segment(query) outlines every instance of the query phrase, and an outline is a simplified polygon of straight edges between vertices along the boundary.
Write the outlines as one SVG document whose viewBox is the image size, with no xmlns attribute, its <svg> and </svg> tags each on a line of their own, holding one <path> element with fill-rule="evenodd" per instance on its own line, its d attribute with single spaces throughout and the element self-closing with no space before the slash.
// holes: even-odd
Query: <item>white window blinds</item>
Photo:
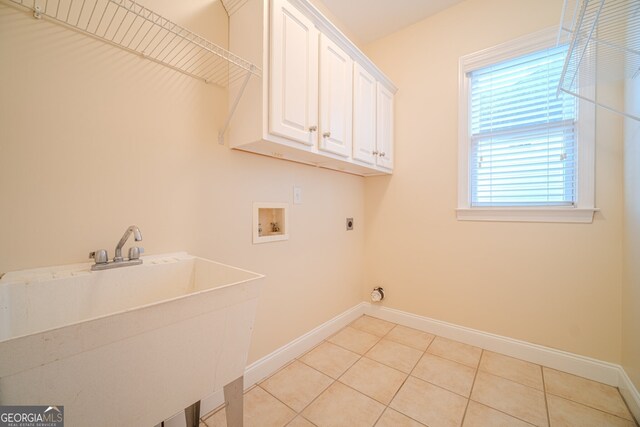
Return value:
<svg viewBox="0 0 640 427">
<path fill-rule="evenodd" d="M 566 45 L 543 50 L 472 71 L 470 75 L 470 174 L 471 206 L 573 206 L 576 202 L 576 177 L 577 173 L 576 128 L 577 103 L 575 98 L 562 93 L 557 97 L 557 87 L 567 50 Z"/>
</svg>

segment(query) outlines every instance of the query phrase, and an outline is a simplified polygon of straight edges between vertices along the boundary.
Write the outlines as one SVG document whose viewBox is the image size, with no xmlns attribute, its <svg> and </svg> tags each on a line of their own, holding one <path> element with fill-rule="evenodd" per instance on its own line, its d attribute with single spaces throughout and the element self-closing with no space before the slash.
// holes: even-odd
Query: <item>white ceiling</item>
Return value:
<svg viewBox="0 0 640 427">
<path fill-rule="evenodd" d="M 328 9 L 347 26 L 350 31 L 364 44 L 371 42 L 421 20 L 463 0 L 322 0 Z"/>
</svg>

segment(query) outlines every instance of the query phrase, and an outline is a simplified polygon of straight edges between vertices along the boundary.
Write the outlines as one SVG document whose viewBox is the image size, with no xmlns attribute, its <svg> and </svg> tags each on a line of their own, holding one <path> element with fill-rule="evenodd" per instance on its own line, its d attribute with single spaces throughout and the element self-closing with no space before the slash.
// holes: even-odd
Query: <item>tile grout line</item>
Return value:
<svg viewBox="0 0 640 427">
<path fill-rule="evenodd" d="M 386 340 L 396 344 L 414 350 L 423 352 L 414 365 L 408 373 L 401 370 L 396 367 L 380 361 L 374 359 L 370 357 L 367 357 L 368 359 L 381 364 L 388 367 L 396 370 L 404 374 L 409 375 L 412 373 L 415 367 L 426 351 L 427 349 L 423 350 L 389 339 Z M 397 326 L 400 324 L 394 324 L 395 326 L 382 336 L 381 336 L 377 342 L 362 355 L 363 358 L 390 333 Z M 433 339 L 430 341 L 433 342 Z M 435 340 L 435 334 L 434 337 Z"/>
<path fill-rule="evenodd" d="M 373 425 L 374 425 L 378 422 L 380 418 L 384 413 L 388 405 L 381 402 L 369 396 L 354 388 L 347 384 L 346 384 L 339 380 L 354 366 L 361 360 L 365 357 L 366 353 L 367 353 L 381 341 L 389 332 L 395 328 L 395 326 L 383 335 L 379 336 L 371 333 L 354 327 L 354 329 L 362 331 L 378 337 L 378 341 L 372 346 L 363 354 L 350 366 L 335 380 L 341 384 L 353 390 L 358 393 L 363 395 L 381 404 L 385 407 L 379 416 L 376 420 Z M 393 368 L 387 365 L 369 358 L 366 359 L 372 360 L 385 366 Z M 367 315 L 363 315 L 363 316 L 356 320 L 356 321 L 366 316 Z M 355 321 L 354 322 L 346 326 L 351 326 Z M 402 371 L 397 370 L 400 372 Z M 390 323 L 392 322 L 387 322 Z M 395 398 L 395 393 L 394 396 Z"/>
<path fill-rule="evenodd" d="M 521 418 L 516 415 L 494 407 L 486 403 L 471 399 L 471 392 L 469 395 L 469 402 L 467 405 L 467 410 L 470 403 L 473 402 L 486 407 L 509 417 L 523 422 L 532 426 L 535 426 L 535 424 Z M 481 371 L 485 374 L 489 375 L 517 384 L 522 385 L 529 388 L 540 392 L 537 388 L 526 385 L 501 376 L 492 373 L 487 371 Z M 483 348 L 479 347 L 482 351 L 480 354 L 480 358 L 478 361 L 478 368 L 476 371 L 476 375 L 473 380 L 473 384 L 471 387 L 471 391 L 473 394 L 473 387 L 475 387 L 476 380 L 480 371 L 480 365 L 482 362 L 482 357 L 485 351 L 490 351 Z M 544 396 L 544 379 L 543 382 L 543 388 L 542 392 Z M 547 413 L 547 422 L 549 422 L 549 418 Z M 542 369 L 542 365 L 538 365 L 541 369 Z M 465 408 L 465 418 L 467 411 Z M 546 394 L 545 396 L 545 404 L 546 402 Z"/>
<path fill-rule="evenodd" d="M 394 394 L 386 408 L 393 410 L 404 416 L 421 424 L 418 420 L 416 420 L 403 412 L 395 409 L 390 406 L 396 397 L 399 392 L 404 386 L 406 382 L 412 375 L 411 375 L 415 369 L 420 360 L 426 353 L 427 348 L 429 347 L 435 338 L 435 335 L 434 337 L 422 353 L 422 354 L 414 366 L 403 381 Z"/>
<path fill-rule="evenodd" d="M 302 414 L 296 411 L 296 410 L 292 408 L 277 397 L 264 388 L 257 385 L 255 386 L 258 387 L 270 396 L 276 400 L 287 408 L 294 412 L 295 416 L 284 425 L 285 426 L 289 425 L 298 415 Z M 243 409 L 243 419 L 244 417 L 244 407 Z"/>
<path fill-rule="evenodd" d="M 384 404 L 384 408 L 383 410 L 375 421 L 373 425 L 374 426 L 379 422 L 382 417 L 390 407 L 391 402 L 395 399 L 396 396 L 399 391 L 404 385 L 406 381 L 410 374 L 406 374 L 407 375 L 404 379 L 402 383 L 398 388 L 390 399 L 388 404 Z M 394 326 L 384 335 L 380 339 L 374 346 L 376 345 L 393 330 L 399 325 L 394 323 Z M 396 370 L 399 372 L 405 373 L 395 368 L 374 360 L 374 362 L 380 363 L 382 365 Z M 364 354 L 361 358 L 365 358 Z M 403 415 L 407 416 L 406 415 L 399 412 Z M 401 344 L 400 342 L 396 344 Z M 372 358 L 368 360 L 373 360 Z M 396 342 L 391 340 L 389 341 Z"/>
<path fill-rule="evenodd" d="M 468 400 L 467 407 L 465 410 L 465 414 L 463 417 L 463 423 L 465 418 L 468 407 L 471 401 L 479 404 L 510 417 L 521 421 L 534 427 L 534 424 L 515 415 L 489 405 L 485 403 L 473 400 L 471 396 L 477 377 L 481 370 L 480 367 L 485 350 L 486 351 L 490 351 L 483 348 L 477 347 L 481 349 L 481 354 L 477 364 L 476 372 Z M 484 374 L 492 375 L 497 377 L 511 382 L 516 384 L 525 385 L 520 383 L 498 375 L 493 374 L 487 371 L 483 371 Z M 527 386 L 528 387 L 538 391 L 541 391 L 535 388 Z M 541 368 L 542 369 L 541 365 L 537 365 Z M 543 392 L 544 395 L 544 389 Z"/>
<path fill-rule="evenodd" d="M 535 427 L 539 427 L 529 421 L 523 419 L 513 414 L 506 412 L 503 410 L 495 408 L 485 403 L 481 402 L 471 399 L 468 400 L 472 401 L 478 404 L 486 407 L 496 412 L 498 412 L 512 418 L 522 422 L 530 426 Z"/>
<path fill-rule="evenodd" d="M 479 367 L 485 350 L 481 348 L 480 358 L 478 359 L 478 363 L 475 372 L 474 377 L 471 388 L 469 392 L 469 397 L 467 398 L 467 402 L 460 425 L 462 426 L 464 423 L 471 400 L 471 397 L 479 371 L 480 371 Z"/>
<path fill-rule="evenodd" d="M 365 393 L 346 383 L 339 380 L 335 380 L 345 386 L 375 401 L 376 402 L 381 404 L 385 406 L 387 406 L 390 404 L 386 404 L 380 401 L 375 398 L 370 396 Z M 396 392 L 389 402 L 390 403 L 393 399 L 397 393 L 397 390 Z M 406 377 L 402 384 L 398 389 L 399 390 L 402 386 L 406 380 Z"/>
<path fill-rule="evenodd" d="M 623 402 L 627 410 L 631 417 L 631 421 L 636 427 L 640 427 L 640 419 L 636 419 L 635 414 L 633 413 L 629 404 L 625 398 L 622 394 L 620 390 L 620 386 L 616 387 L 615 387 Z"/>
<path fill-rule="evenodd" d="M 293 410 L 296 414 L 292 420 L 287 423 L 287 425 L 289 424 L 299 416 L 310 423 L 314 426 L 317 427 L 317 425 L 309 420 L 303 416 L 302 412 L 310 406 L 329 388 L 334 384 L 337 380 L 327 375 L 333 381 L 325 388 L 320 391 L 321 392 L 299 411 L 294 410 L 296 409 L 291 408 L 275 396 L 273 397 L 275 398 L 289 408 Z M 314 368 L 310 366 L 309 367 L 315 370 L 318 372 L 322 373 L 321 372 Z M 298 360 L 297 358 L 293 360 Z M 300 361 L 300 363 L 305 363 Z M 326 375 L 323 372 L 322 374 Z"/>
<path fill-rule="evenodd" d="M 432 334 L 434 337 L 431 344 L 430 344 L 425 352 L 428 352 L 428 348 L 430 348 L 432 343 L 437 339 L 435 338 L 440 338 L 459 344 L 470 347 L 476 348 L 481 350 L 481 355 L 484 350 L 484 348 L 468 344 L 458 341 L 446 338 L 438 335 Z M 440 355 L 435 353 L 429 353 L 429 354 L 449 361 L 454 362 L 461 365 L 476 369 L 478 369 L 480 360 L 479 358 L 474 367 L 469 365 L 453 359 L 444 355 Z"/>
<path fill-rule="evenodd" d="M 540 392 L 545 393 L 544 386 L 544 380 L 543 383 L 543 388 L 542 390 L 538 388 L 531 386 L 504 376 L 496 374 L 495 373 L 484 370 L 483 369 L 483 373 L 491 376 L 496 377 L 502 380 L 508 381 L 511 383 L 526 387 L 529 389 Z"/>
<path fill-rule="evenodd" d="M 428 355 L 434 357 L 459 365 L 466 368 L 473 369 L 474 371 L 474 379 L 472 382 L 472 386 L 469 392 L 469 396 L 467 396 L 458 392 L 447 388 L 441 385 L 434 383 L 429 380 L 425 379 L 413 374 L 415 366 L 410 375 L 415 378 L 428 383 L 435 386 L 443 389 L 466 399 L 470 399 L 471 390 L 472 390 L 474 382 L 475 382 L 475 378 L 479 369 L 471 367 L 472 366 L 467 365 L 436 355 L 432 353 L 428 353 L 425 351 L 424 355 Z"/>
<path fill-rule="evenodd" d="M 365 355 L 361 355 L 335 343 L 330 343 L 358 355 L 358 359 L 345 370 L 339 377 L 335 379 L 323 373 L 311 366 L 307 365 L 301 361 L 300 362 L 321 373 L 327 376 L 332 379 L 332 383 L 327 387 L 320 392 L 316 397 L 299 412 L 296 414 L 302 416 L 306 420 L 310 422 L 315 426 L 315 424 L 303 416 L 302 412 L 310 406 L 329 388 L 337 382 L 346 387 L 378 403 L 382 404 L 386 408 L 387 406 L 380 402 L 344 383 L 339 380 L 347 371 L 362 359 Z M 380 416 L 385 412 L 383 410 Z M 322 342 L 330 342 L 326 340 Z M 376 421 L 376 424 L 379 419 L 379 417 Z M 348 324 L 345 328 L 350 326 Z M 339 330 L 336 334 L 340 332 Z"/>
<path fill-rule="evenodd" d="M 289 426 L 299 417 L 306 421 L 314 427 L 318 427 L 317 425 L 306 418 L 300 413 L 297 413 L 295 417 L 284 426 L 285 427 Z"/>
<path fill-rule="evenodd" d="M 556 369 L 544 366 L 542 366 L 543 374 L 544 375 L 545 368 L 549 370 L 555 371 L 564 374 L 579 378 L 579 379 L 598 384 L 603 385 L 606 387 L 614 388 L 624 405 L 628 412 L 631 419 L 625 418 L 618 415 L 607 410 L 595 407 L 588 403 L 576 400 L 567 396 L 563 396 L 552 392 L 548 392 L 549 395 L 557 397 L 582 406 L 610 415 L 614 416 L 621 419 L 633 422 L 636 422 L 633 414 L 630 410 L 624 398 L 621 394 L 618 387 L 614 387 L 603 383 L 563 371 Z M 547 393 L 545 389 L 545 394 Z"/>
<path fill-rule="evenodd" d="M 343 373 L 338 376 L 338 378 L 334 378 L 305 363 L 298 358 L 294 359 L 316 371 L 330 378 L 331 378 L 332 382 L 325 388 L 321 392 L 296 414 L 302 417 L 306 420 L 310 422 L 315 426 L 315 424 L 302 415 L 302 412 L 313 404 L 321 395 L 338 381 L 340 377 L 341 377 L 364 356 L 345 347 L 333 342 L 331 342 L 328 340 L 338 334 L 359 319 L 363 317 L 361 316 L 332 335 L 323 341 L 312 349 L 300 356 L 302 357 L 321 345 L 323 343 L 329 343 L 350 352 L 359 355 L 358 359 L 346 369 Z M 360 329 L 354 328 L 352 328 L 358 330 Z M 379 342 L 380 338 L 376 343 Z M 344 385 L 342 382 L 339 383 Z"/>
<path fill-rule="evenodd" d="M 276 396 L 270 392 L 266 389 L 258 385 L 255 386 L 259 388 L 270 396 L 272 397 L 287 408 L 294 412 L 297 417 L 298 413 L 294 408 L 292 408 Z M 244 415 L 244 407 L 243 409 L 243 417 Z M 296 417 L 294 416 L 292 420 Z"/>
<path fill-rule="evenodd" d="M 368 397 L 384 406 L 384 409 L 376 420 L 373 425 L 374 426 L 378 423 L 386 411 L 387 409 L 396 410 L 390 407 L 391 402 L 393 401 L 400 390 L 404 385 L 417 365 L 417 361 L 409 373 L 406 373 L 394 367 L 370 358 L 367 359 L 400 372 L 406 376 L 402 383 L 398 388 L 387 405 L 369 396 L 338 380 L 335 380 L 357 392 L 367 397 Z M 390 329 L 387 333 L 380 337 L 378 341 L 359 358 L 352 366 L 362 359 L 366 357 L 366 354 L 391 332 L 396 327 L 400 325 L 393 323 L 394 327 Z M 410 419 L 419 423 L 418 421 L 399 411 L 395 411 L 400 414 Z M 422 351 L 421 357 L 417 359 L 419 361 L 425 353 L 426 349 L 423 351 L 419 349 L 415 350 Z M 388 340 L 397 344 L 404 345 L 404 344 L 392 340 Z M 427 347 L 435 340 L 435 335 Z M 339 378 L 340 378 L 349 370 L 347 369 Z M 415 349 L 414 347 L 405 345 L 406 347 Z M 359 330 L 361 329 L 355 328 L 353 328 Z"/>
<path fill-rule="evenodd" d="M 411 377 L 411 374 L 417 365 L 417 364 L 424 354 L 424 350 L 422 354 L 414 366 L 409 373 L 406 373 L 395 368 L 387 365 L 381 362 L 376 361 L 372 359 L 368 359 L 375 361 L 373 362 L 379 363 L 390 368 L 402 373 L 402 374 L 406 375 L 402 383 L 395 392 L 394 394 L 389 401 L 390 402 L 384 406 L 389 407 L 390 407 L 391 402 L 394 400 L 400 390 L 405 384 L 408 378 Z M 397 411 L 400 413 L 402 412 Z M 407 414 L 402 414 L 405 415 Z"/>
<path fill-rule="evenodd" d="M 288 408 L 295 412 L 296 416 L 301 415 L 304 410 L 309 406 L 321 395 L 330 387 L 334 384 L 337 380 L 330 376 L 318 370 L 313 367 L 306 364 L 298 359 L 294 359 L 294 360 L 276 372 L 274 375 L 278 373 L 286 367 L 296 361 L 325 376 L 331 379 L 331 383 L 330 383 L 318 393 L 318 395 L 307 404 L 299 411 L 293 408 L 284 402 L 265 388 L 260 386 L 261 385 L 256 385 L 273 397 Z"/>
<path fill-rule="evenodd" d="M 338 346 L 343 349 L 347 350 L 360 356 L 364 356 L 364 354 L 361 354 L 355 351 L 337 343 L 328 340 L 328 339 L 325 341 L 329 342 L 334 345 Z M 382 338 L 372 334 L 369 334 L 376 337 L 377 341 L 370 347 L 365 351 L 365 354 L 372 348 L 379 343 Z M 354 328 L 352 329 L 355 329 L 361 332 L 367 332 Z M 343 329 L 338 332 L 338 333 L 334 334 L 334 336 L 344 329 L 343 327 Z M 349 326 L 348 324 L 345 328 Z"/>
<path fill-rule="evenodd" d="M 359 361 L 362 356 L 360 356 L 355 362 L 349 365 L 345 371 L 338 376 L 338 378 L 335 378 L 323 372 L 311 365 L 299 359 L 295 359 L 300 363 L 305 365 L 330 378 L 334 381 L 336 381 L 348 370 Z"/>
<path fill-rule="evenodd" d="M 622 417 L 618 415 L 599 408 L 594 407 L 582 402 L 577 401 L 564 396 L 563 396 L 548 392 L 549 395 L 578 405 L 583 406 L 592 410 L 626 421 L 630 421 L 638 425 L 635 421 L 635 419 L 630 420 L 627 418 Z M 631 414 L 632 419 L 634 414 Z M 544 396 L 546 397 L 547 392 Z"/>
<path fill-rule="evenodd" d="M 202 422 L 204 422 L 207 427 L 210 427 L 206 421 L 208 419 L 212 417 L 226 406 L 225 403 L 223 403 L 215 408 L 211 411 L 206 414 L 202 417 L 201 418 Z M 245 392 L 243 390 L 243 401 Z"/>
<path fill-rule="evenodd" d="M 299 359 L 307 355 L 312 352 L 318 348 L 322 345 L 328 342 L 328 339 L 334 336 L 336 334 L 334 334 L 329 337 L 326 338 L 321 341 L 316 345 L 306 351 L 295 358 L 293 359 Z"/>
<path fill-rule="evenodd" d="M 464 416 L 466 415 L 466 411 L 469 404 L 470 398 L 459 394 L 443 387 L 439 385 L 435 384 L 412 375 L 417 365 L 422 357 L 427 354 L 442 358 L 442 359 L 456 363 L 469 367 L 456 361 L 439 356 L 432 353 L 428 353 L 428 350 L 439 335 L 433 334 L 429 334 L 433 336 L 433 337 L 423 352 L 420 358 L 394 396 L 395 397 L 406 381 L 410 377 L 424 382 L 442 390 L 449 392 L 461 397 L 465 398 L 467 401 L 467 405 L 465 408 L 465 412 L 461 421 L 461 426 L 464 421 Z M 422 425 L 423 423 L 404 413 L 388 406 L 391 409 L 396 411 L 406 417 Z M 479 369 L 480 357 L 476 366 L 476 372 L 474 376 L 474 383 Z M 484 350 L 480 348 L 481 352 L 481 357 Z M 473 382 L 472 384 L 472 390 L 473 388 Z"/>
<path fill-rule="evenodd" d="M 277 374 L 286 368 L 297 360 L 297 358 L 294 358 L 282 366 L 276 371 L 274 372 L 270 375 L 255 383 L 253 386 L 246 390 L 246 393 L 250 391 L 252 387 L 259 386 L 272 378 Z M 245 392 L 244 390 L 243 393 Z"/>
<path fill-rule="evenodd" d="M 388 405 L 381 402 L 372 397 L 371 397 L 360 391 L 351 386 L 340 381 L 336 380 L 338 382 L 342 385 L 365 397 L 385 407 L 385 409 L 389 406 Z M 380 416 L 381 416 L 384 411 L 384 410 L 383 410 Z M 378 420 L 377 418 L 376 423 Z"/>
<path fill-rule="evenodd" d="M 474 400 L 470 396 L 468 400 L 491 409 L 495 411 L 503 414 L 511 418 L 513 418 L 531 426 L 535 427 L 536 425 L 514 414 L 510 413 L 498 408 L 492 406 L 487 403 Z M 501 377 L 497 376 L 496 377 L 507 380 L 516 384 L 520 384 L 520 383 Z M 494 375 L 485 371 L 481 371 L 484 373 L 490 375 Z M 480 369 L 478 369 L 477 374 L 480 374 Z M 475 378 L 474 380 L 474 386 L 475 384 Z M 537 389 L 533 390 L 541 391 Z"/>
<path fill-rule="evenodd" d="M 491 409 L 504 414 L 512 418 L 514 418 L 533 426 L 534 424 L 514 414 L 510 413 L 498 408 L 493 407 L 487 403 L 474 400 L 470 396 L 469 400 L 487 407 Z M 533 387 L 528 386 L 512 380 L 494 374 L 483 370 L 482 372 L 487 375 L 491 375 L 500 379 L 508 381 L 514 384 L 524 386 L 536 391 L 541 392 L 545 395 L 544 390 L 542 391 Z M 480 373 L 480 369 L 478 369 L 478 373 Z M 545 397 L 545 404 L 546 402 L 546 395 Z"/>
<path fill-rule="evenodd" d="M 408 376 L 412 376 L 412 375 L 420 361 L 427 353 L 427 351 L 431 344 L 435 339 L 435 335 L 434 337 L 424 350 L 423 350 L 421 355 L 416 363 L 412 368 L 408 374 Z"/>
<path fill-rule="evenodd" d="M 384 336 L 381 339 L 383 338 L 394 343 L 402 345 L 406 347 L 414 349 L 423 352 L 425 352 L 430 345 L 432 343 L 436 336 L 437 335 L 429 333 L 417 330 L 415 330 L 426 335 L 431 335 L 433 338 L 428 342 L 430 343 L 426 346 L 424 350 L 421 348 L 417 347 L 401 342 L 396 339 L 391 338 L 387 338 L 387 334 L 388 336 L 394 328 L 390 331 Z M 404 327 L 408 329 L 412 329 L 414 328 Z M 397 324 L 396 326 L 405 326 Z"/>
<path fill-rule="evenodd" d="M 479 366 L 480 362 L 484 349 L 478 347 L 481 351 L 480 358 L 479 358 L 475 368 L 465 364 L 428 352 L 428 348 L 430 347 L 431 343 L 430 343 L 425 350 L 423 354 L 409 374 L 409 376 L 438 388 L 456 395 L 469 400 L 477 374 L 479 370 Z M 427 354 L 465 367 L 470 368 L 475 370 L 474 377 L 472 384 L 471 390 L 469 392 L 469 397 L 454 391 L 440 385 L 414 375 L 413 374 L 421 358 Z M 434 335 L 434 340 L 433 338 L 432 343 L 438 335 Z"/>
<path fill-rule="evenodd" d="M 540 364 L 540 369 L 542 377 L 542 382 L 544 399 L 545 403 L 546 412 L 548 425 L 551 426 L 550 416 L 550 412 L 547 394 L 547 393 L 544 370 L 542 366 Z"/>
<path fill-rule="evenodd" d="M 406 373 L 394 367 L 388 365 L 384 363 L 368 358 L 367 359 L 380 364 L 389 368 L 393 369 L 406 375 L 405 379 L 403 381 L 387 404 L 381 402 L 342 382 L 338 380 L 345 375 L 348 370 L 362 359 L 366 357 L 366 354 L 391 332 L 399 324 L 393 323 L 395 325 L 390 330 L 383 335 L 379 337 L 378 341 L 362 355 L 360 355 L 359 359 L 350 366 L 336 381 L 358 393 L 363 395 L 384 406 L 383 410 L 375 421 L 373 425 L 374 426 L 378 423 L 386 411 L 388 409 L 395 410 L 390 407 L 391 402 L 393 401 L 399 391 L 404 385 L 406 381 L 417 364 L 411 369 L 410 373 Z M 407 417 L 417 422 L 418 421 L 401 412 L 397 411 L 402 415 Z M 419 361 L 426 351 L 425 349 L 418 360 Z M 388 340 L 398 344 L 403 345 L 402 343 L 398 343 L 392 340 Z M 407 346 L 405 347 L 412 348 L 414 347 Z M 357 328 L 353 329 L 361 330 Z M 370 333 L 366 331 L 362 332 Z M 434 340 L 432 338 L 431 342 Z M 422 351 L 417 349 L 415 350 Z"/>
<path fill-rule="evenodd" d="M 401 370 L 396 367 L 392 366 L 380 361 L 374 359 L 365 355 L 362 356 L 362 357 L 380 364 L 386 367 L 393 369 L 406 375 L 410 375 L 414 368 L 415 370 L 415 365 L 417 365 L 418 362 L 416 362 L 416 363 L 412 368 L 410 372 L 405 372 Z M 420 360 L 419 358 L 418 361 Z"/>
<path fill-rule="evenodd" d="M 572 398 L 551 392 L 547 392 L 545 387 L 545 400 L 547 393 L 552 396 L 557 397 L 576 404 L 610 415 L 627 421 L 636 422 L 633 414 L 630 410 L 625 400 L 620 393 L 619 388 L 611 386 L 573 374 L 556 369 L 547 367 L 541 365 L 542 370 L 543 374 L 543 383 L 546 384 L 544 381 L 544 373 L 545 369 L 552 370 L 564 374 L 576 377 L 580 379 L 610 387 L 615 389 L 618 395 L 621 399 L 631 418 L 631 420 L 620 416 L 607 410 L 595 407 L 590 404 L 586 402 L 575 400 Z"/>
</svg>

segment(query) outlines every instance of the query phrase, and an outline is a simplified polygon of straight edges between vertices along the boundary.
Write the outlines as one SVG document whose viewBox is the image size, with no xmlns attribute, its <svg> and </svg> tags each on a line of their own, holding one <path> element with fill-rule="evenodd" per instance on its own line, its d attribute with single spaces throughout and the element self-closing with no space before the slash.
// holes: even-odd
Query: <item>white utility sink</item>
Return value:
<svg viewBox="0 0 640 427">
<path fill-rule="evenodd" d="M 7 273 L 0 281 L 0 405 L 64 405 L 65 426 L 153 426 L 243 376 L 263 276 L 182 253 L 143 257 L 141 265 L 92 272 L 88 263 Z"/>
</svg>

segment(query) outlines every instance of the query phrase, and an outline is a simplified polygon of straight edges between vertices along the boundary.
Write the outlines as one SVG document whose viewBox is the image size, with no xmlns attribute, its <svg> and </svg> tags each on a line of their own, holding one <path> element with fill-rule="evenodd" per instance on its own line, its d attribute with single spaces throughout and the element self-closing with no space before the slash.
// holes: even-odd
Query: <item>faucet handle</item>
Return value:
<svg viewBox="0 0 640 427">
<path fill-rule="evenodd" d="M 94 251 L 89 253 L 89 258 L 95 259 L 96 264 L 103 264 L 108 262 L 108 258 L 107 251 L 103 249 L 99 249 L 101 250 Z"/>
<path fill-rule="evenodd" d="M 141 247 L 134 246 L 129 248 L 129 260 L 136 260 L 140 258 L 140 254 L 144 253 L 144 249 L 145 248 Z"/>
</svg>

